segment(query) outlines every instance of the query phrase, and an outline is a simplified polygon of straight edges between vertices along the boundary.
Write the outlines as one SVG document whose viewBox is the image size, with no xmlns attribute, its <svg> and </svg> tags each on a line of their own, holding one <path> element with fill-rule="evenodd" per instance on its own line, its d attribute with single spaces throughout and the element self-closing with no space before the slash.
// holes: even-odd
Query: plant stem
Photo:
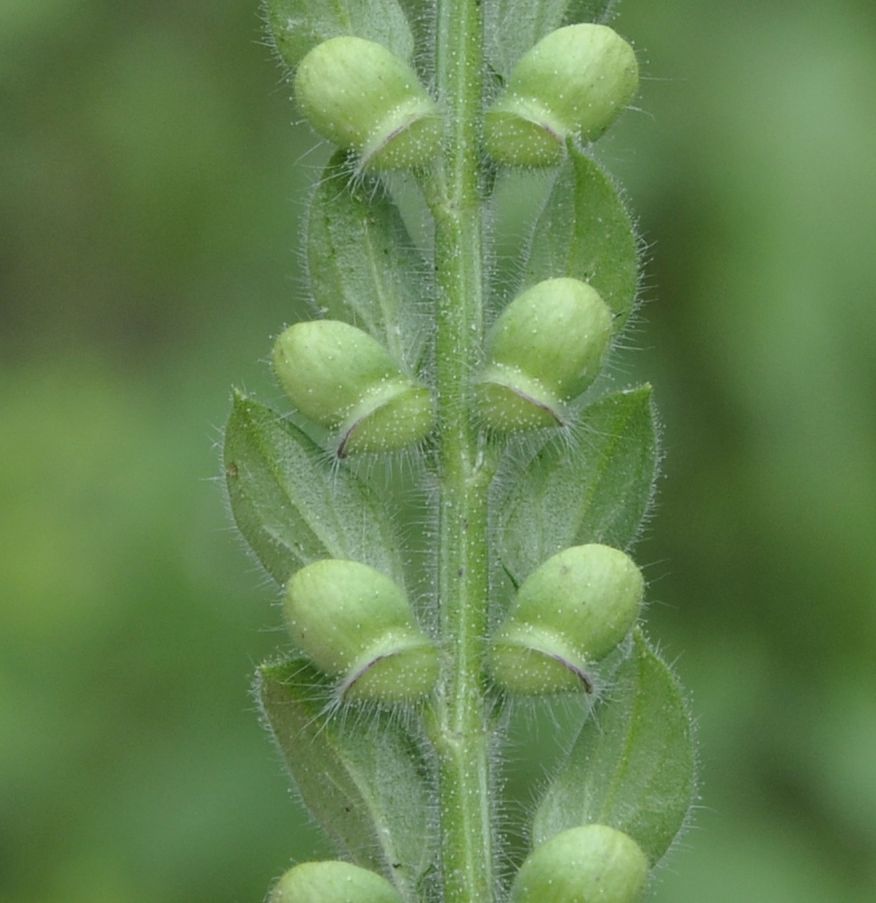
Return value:
<svg viewBox="0 0 876 903">
<path fill-rule="evenodd" d="M 493 899 L 493 851 L 489 729 L 483 681 L 483 660 L 488 608 L 487 495 L 492 469 L 471 414 L 469 376 L 481 353 L 483 330 L 482 213 L 479 189 L 479 131 L 482 101 L 483 23 L 477 0 L 438 0 L 437 81 L 448 119 L 443 156 L 424 186 L 435 221 L 435 265 L 438 290 L 436 367 L 439 423 L 440 519 L 438 564 L 442 638 L 446 654 L 441 690 L 431 715 L 431 736 L 439 761 L 444 891 L 446 903 L 487 903 Z"/>
</svg>

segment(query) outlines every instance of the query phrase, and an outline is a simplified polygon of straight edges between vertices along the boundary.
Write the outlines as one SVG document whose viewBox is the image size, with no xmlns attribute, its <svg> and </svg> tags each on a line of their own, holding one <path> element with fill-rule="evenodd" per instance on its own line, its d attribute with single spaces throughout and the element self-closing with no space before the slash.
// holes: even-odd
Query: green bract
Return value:
<svg viewBox="0 0 876 903">
<path fill-rule="evenodd" d="M 678 680 L 651 647 L 639 629 L 634 631 L 630 654 L 612 676 L 611 691 L 603 696 L 592 718 L 585 722 L 567 755 L 546 788 L 533 819 L 532 838 L 536 847 L 566 829 L 593 822 L 609 825 L 632 836 L 652 865 L 662 858 L 684 824 L 695 788 L 691 719 Z"/>
<path fill-rule="evenodd" d="M 659 453 L 650 385 L 611 394 L 586 407 L 575 425 L 587 439 L 571 448 L 548 437 L 522 469 L 514 467 L 498 495 L 498 552 L 504 569 L 519 583 L 544 560 L 570 546 L 597 542 L 625 550 L 635 539 L 651 503 Z"/>
<path fill-rule="evenodd" d="M 363 331 L 344 322 L 329 320 L 318 320 L 295 324 L 284 331 L 275 342 L 273 354 L 274 369 L 283 388 L 298 410 L 311 420 L 338 433 L 336 452 L 339 457 L 358 452 L 380 452 L 398 449 L 424 438 L 432 428 L 433 406 L 430 392 L 406 376 L 380 343 Z"/>
<path fill-rule="evenodd" d="M 557 164 L 564 158 L 566 139 L 594 141 L 607 129 L 634 96 L 638 85 L 638 68 L 633 48 L 608 26 L 587 23 L 567 26 L 549 33 L 521 58 L 513 69 L 507 87 L 486 114 L 485 139 L 488 152 L 497 163 L 518 166 L 548 166 Z"/>
<path fill-rule="evenodd" d="M 486 56 L 491 65 L 506 82 L 515 62 L 541 38 L 565 24 L 576 22 L 606 22 L 617 0 L 529 0 L 491 0 L 484 4 Z"/>
<path fill-rule="evenodd" d="M 334 472 L 323 450 L 298 427 L 282 417 L 279 413 L 236 391 L 225 435 L 223 462 L 230 505 L 237 527 L 259 561 L 278 583 L 283 585 L 297 568 L 326 557 L 350 558 L 364 562 L 396 577 L 402 572 L 396 533 L 387 507 L 350 471 Z M 369 530 L 362 530 L 362 522 L 367 522 Z"/>
<path fill-rule="evenodd" d="M 396 205 L 375 178 L 349 179 L 348 152 L 339 149 L 332 157 L 320 176 L 318 187 L 311 197 L 306 228 L 306 254 L 307 274 L 312 300 L 321 317 L 347 322 L 362 329 L 380 342 L 395 360 L 414 369 L 421 361 L 429 321 L 421 279 L 424 261 L 417 250 Z"/>
<path fill-rule="evenodd" d="M 398 585 L 375 569 L 353 561 L 328 559 L 311 564 L 296 572 L 286 587 L 284 610 L 288 630 L 297 647 L 327 674 L 338 679 L 337 694 L 342 699 L 374 699 L 389 701 L 411 699 L 424 695 L 434 687 L 438 674 L 438 656 L 434 645 L 416 625 L 407 599 Z"/>
<path fill-rule="evenodd" d="M 549 197 L 534 226 L 528 258 L 525 263 L 525 284 L 529 285 L 561 273 L 585 281 L 595 289 L 612 312 L 616 334 L 623 326 L 633 309 L 639 281 L 638 242 L 631 217 L 613 180 L 593 159 L 573 146 L 566 161 L 559 170 Z"/>
<path fill-rule="evenodd" d="M 577 279 L 557 278 L 540 282 L 517 297 L 505 310 L 494 325 L 487 339 L 487 363 L 478 378 L 479 410 L 484 422 L 493 429 L 507 431 L 560 425 L 566 422 L 568 402 L 582 393 L 599 373 L 612 336 L 612 319 L 610 311 L 593 288 Z"/>
<path fill-rule="evenodd" d="M 343 35 L 352 35 L 378 42 L 403 59 L 410 59 L 413 51 L 414 37 L 399 0 L 283 0 L 262 0 L 265 21 L 269 40 L 284 64 L 294 71 L 302 58 L 316 45 L 331 38 Z"/>
<path fill-rule="evenodd" d="M 342 861 L 304 862 L 285 873 L 273 890 L 269 903 L 402 903 L 402 897 L 385 879 L 370 871 Z"/>
<path fill-rule="evenodd" d="M 590 665 L 602 659 L 618 645 L 636 622 L 644 593 L 644 582 L 640 571 L 625 553 L 599 543 L 571 547 L 551 557 L 529 576 L 520 587 L 508 617 L 491 641 L 491 669 L 496 681 L 510 691 L 525 694 L 538 694 L 591 688 Z"/>
<path fill-rule="evenodd" d="M 339 36 L 317 45 L 300 62 L 294 80 L 295 97 L 300 108 L 317 132 L 337 145 L 355 150 L 359 156 L 359 169 L 405 169 L 425 165 L 435 156 L 440 143 L 442 124 L 435 104 L 425 91 L 412 67 L 380 44 L 354 36 Z"/>
<path fill-rule="evenodd" d="M 636 843 L 624 833 L 603 825 L 591 824 L 564 831 L 536 849 L 523 864 L 515 879 L 511 893 L 511 903 L 635 903 L 643 898 L 648 871 L 648 861 Z"/>
<path fill-rule="evenodd" d="M 264 722 L 272 736 L 296 788 L 296 795 L 330 839 L 337 855 L 354 864 L 389 877 L 407 901 L 414 898 L 413 890 L 433 868 L 437 843 L 430 828 L 433 822 L 430 786 L 422 778 L 428 771 L 424 750 L 415 733 L 395 711 L 381 706 L 357 711 L 353 717 L 338 717 L 334 708 L 326 705 L 333 691 L 330 680 L 307 659 L 297 656 L 259 666 L 254 691 Z"/>
</svg>

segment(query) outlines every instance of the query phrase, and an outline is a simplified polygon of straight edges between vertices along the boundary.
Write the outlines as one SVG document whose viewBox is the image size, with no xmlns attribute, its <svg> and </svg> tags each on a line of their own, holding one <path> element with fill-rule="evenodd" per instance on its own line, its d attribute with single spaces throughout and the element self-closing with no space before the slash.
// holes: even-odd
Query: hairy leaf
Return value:
<svg viewBox="0 0 876 903">
<path fill-rule="evenodd" d="M 434 0 L 398 0 L 406 15 L 414 36 L 416 60 L 425 63 L 427 58 L 432 58 L 434 54 Z"/>
<path fill-rule="evenodd" d="M 625 322 L 633 306 L 638 286 L 638 255 L 636 234 L 629 214 L 612 180 L 595 161 L 573 147 L 569 147 L 570 158 L 564 165 L 542 212 L 536 222 L 525 272 L 526 285 L 557 276 L 573 277 L 592 284 L 615 315 L 617 330 Z"/>
<path fill-rule="evenodd" d="M 532 458 L 522 474 L 511 477 L 512 485 L 504 499 L 496 500 L 501 562 L 519 583 L 548 557 L 573 545 L 598 542 L 624 549 L 633 542 L 652 499 L 658 460 L 657 438 L 650 386 L 645 385 L 636 389 L 609 394 L 584 410 L 574 448 L 549 440 Z"/>
<path fill-rule="evenodd" d="M 407 61 L 413 53 L 413 37 L 406 17 L 397 0 L 281 0 L 265 0 L 265 16 L 271 38 L 280 57 L 290 68 L 294 68 L 309 50 L 327 39 L 342 35 L 352 35 L 380 43 Z"/>
<path fill-rule="evenodd" d="M 231 508 L 238 528 L 262 564 L 280 584 L 285 583 L 294 571 L 315 559 L 336 558 L 356 560 L 372 566 L 401 582 L 402 578 L 397 541 L 388 515 L 361 483 L 346 469 L 333 470 L 323 451 L 295 425 L 286 421 L 275 411 L 236 391 L 225 435 L 223 461 Z"/>
<path fill-rule="evenodd" d="M 594 22 L 599 23 L 604 23 L 610 20 L 614 13 L 618 0 L 568 0 L 565 18 L 566 23 Z"/>
<path fill-rule="evenodd" d="M 369 180 L 355 182 L 351 181 L 346 152 L 335 153 L 324 172 L 310 205 L 306 246 L 309 280 L 314 300 L 322 316 L 347 321 L 369 332 L 383 344 L 398 361 L 405 361 L 413 369 L 422 353 L 426 325 L 421 286 L 424 266 L 395 205 L 380 187 Z"/>
<path fill-rule="evenodd" d="M 690 717 L 679 684 L 667 665 L 660 659 L 639 631 L 635 632 L 632 654 L 616 673 L 611 691 L 582 729 L 566 760 L 549 786 L 535 814 L 533 829 L 534 846 L 540 845 L 563 830 L 590 823 L 606 824 L 632 836 L 653 864 L 662 857 L 685 822 L 695 788 L 695 758 Z"/>
<path fill-rule="evenodd" d="M 565 24 L 583 22 L 602 22 L 607 18 L 614 0 L 495 0 L 484 7 L 486 46 L 486 53 L 488 61 L 502 78 L 507 79 L 516 61 L 539 40 L 547 34 Z"/>
<path fill-rule="evenodd" d="M 255 692 L 265 720 L 305 806 L 339 847 L 339 853 L 349 857 L 355 864 L 380 872 L 395 884 L 405 900 L 417 900 L 416 888 L 433 865 L 434 849 L 429 800 L 431 782 L 422 751 L 412 736 L 403 731 L 398 718 L 370 714 L 368 719 L 325 714 L 325 698 L 330 691 L 323 678 L 306 660 L 292 659 L 282 663 L 263 665 L 257 670 Z"/>
</svg>

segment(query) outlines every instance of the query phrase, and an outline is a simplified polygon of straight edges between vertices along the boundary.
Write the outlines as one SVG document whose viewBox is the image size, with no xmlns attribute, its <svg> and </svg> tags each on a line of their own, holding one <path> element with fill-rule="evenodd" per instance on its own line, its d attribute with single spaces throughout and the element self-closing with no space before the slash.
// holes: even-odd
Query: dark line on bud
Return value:
<svg viewBox="0 0 876 903">
<path fill-rule="evenodd" d="M 496 383 L 496 384 L 508 389 L 515 395 L 531 404 L 535 407 L 548 413 L 553 417 L 559 426 L 565 425 L 563 421 L 555 410 L 547 404 L 538 400 L 515 387 L 509 385 Z"/>
<path fill-rule="evenodd" d="M 341 683 L 338 689 L 338 694 L 342 702 L 346 695 L 360 679 L 382 661 L 398 653 L 391 653 L 388 655 L 380 655 L 370 661 L 351 676 Z"/>
<path fill-rule="evenodd" d="M 505 563 L 505 562 L 500 559 L 500 563 L 506 575 L 509 579 L 513 586 L 515 591 L 519 590 L 520 583 L 514 576 Z"/>
<path fill-rule="evenodd" d="M 585 671 L 561 656 L 547 652 L 543 650 L 539 650 L 546 656 L 560 664 L 576 676 L 582 683 L 587 694 L 592 694 L 594 689 L 593 681 Z"/>
<path fill-rule="evenodd" d="M 348 456 L 347 447 L 352 438 L 355 431 L 365 418 L 362 418 L 354 423 L 343 436 L 337 448 L 336 455 L 338 459 L 344 459 Z"/>
</svg>

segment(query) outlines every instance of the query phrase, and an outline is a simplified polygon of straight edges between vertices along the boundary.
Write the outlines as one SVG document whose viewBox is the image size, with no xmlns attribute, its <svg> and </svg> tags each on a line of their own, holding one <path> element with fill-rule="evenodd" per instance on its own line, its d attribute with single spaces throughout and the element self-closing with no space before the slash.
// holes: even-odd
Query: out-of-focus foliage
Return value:
<svg viewBox="0 0 876 903">
<path fill-rule="evenodd" d="M 157 903 L 260 900 L 269 877 L 321 849 L 286 792 L 280 765 L 257 724 L 247 689 L 254 664 L 283 642 L 274 592 L 226 529 L 215 448 L 232 381 L 276 400 L 265 365 L 270 333 L 302 312 L 297 220 L 307 188 L 326 156 L 311 136 L 288 125 L 297 116 L 265 45 L 255 1 L 105 3 L 98 0 L 8 0 L 0 9 L 0 902 Z M 870 2 L 854 0 L 827 5 L 626 0 L 616 27 L 637 44 L 645 78 L 639 113 L 627 115 L 602 155 L 626 185 L 652 253 L 636 347 L 616 364 L 618 383 L 649 379 L 662 415 L 667 458 L 656 521 L 636 553 L 651 579 L 649 627 L 692 690 L 701 743 L 702 807 L 655 892 L 659 902 L 864 903 L 876 895 L 876 570 L 876 277 L 873 264 L 876 24 Z M 556 751 L 525 722 L 511 788 L 523 786 Z"/>
</svg>

